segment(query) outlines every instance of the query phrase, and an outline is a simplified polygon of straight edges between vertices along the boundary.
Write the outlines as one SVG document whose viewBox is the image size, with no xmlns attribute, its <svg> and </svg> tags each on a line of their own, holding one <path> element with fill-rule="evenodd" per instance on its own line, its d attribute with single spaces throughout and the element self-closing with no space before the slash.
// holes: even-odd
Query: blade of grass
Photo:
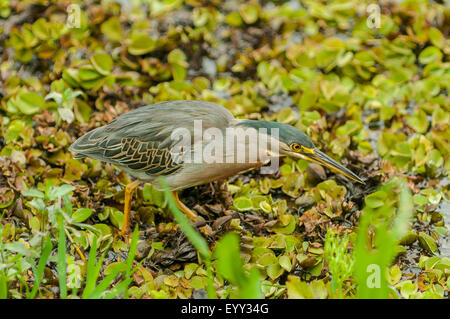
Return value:
<svg viewBox="0 0 450 319">
<path fill-rule="evenodd" d="M 262 293 L 261 278 L 259 273 L 257 269 L 253 268 L 247 278 L 247 283 L 239 288 L 239 293 L 238 298 L 241 299 L 261 299 L 263 298 Z"/>
<path fill-rule="evenodd" d="M 98 261 L 96 261 L 97 247 L 97 237 L 94 236 L 92 245 L 90 250 L 87 269 L 86 282 L 85 288 L 82 295 L 82 299 L 98 299 L 106 290 L 112 283 L 121 270 L 118 266 L 112 273 L 107 276 L 96 286 L 96 285 L 100 272 L 106 252 L 102 254 Z M 137 238 L 138 235 L 137 230 L 135 231 L 136 235 L 132 237 L 135 238 L 134 248 L 133 255 L 137 246 Z M 134 259 L 134 254 L 132 258 Z"/>
<path fill-rule="evenodd" d="M 246 277 L 242 267 L 243 267 L 243 263 L 240 254 L 239 239 L 237 235 L 233 233 L 228 233 L 219 240 L 216 245 L 214 252 L 214 256 L 216 256 L 218 261 L 216 267 L 218 273 L 219 273 L 226 279 L 233 284 L 237 286 L 243 286 L 246 282 Z"/>
<path fill-rule="evenodd" d="M 28 284 L 23 278 L 23 277 L 20 276 L 16 278 L 18 278 L 18 279 L 25 288 L 25 294 L 27 297 L 28 298 L 30 294 L 30 290 Z M 20 286 L 20 291 L 22 291 L 22 289 Z"/>
<path fill-rule="evenodd" d="M 135 255 L 137 247 L 139 235 L 138 231 L 138 227 L 136 226 L 133 233 L 132 239 L 129 250 L 128 256 L 126 262 L 127 268 L 126 273 L 126 277 L 129 277 L 131 274 L 131 272 Z"/>
<path fill-rule="evenodd" d="M 131 275 L 134 271 L 132 271 L 133 266 L 133 262 L 134 260 L 138 242 L 139 235 L 138 231 L 138 227 L 136 226 L 133 232 L 132 240 L 130 245 L 129 250 L 128 256 L 126 262 L 126 271 L 124 281 L 128 281 L 129 280 Z M 126 289 L 124 293 L 123 299 L 127 299 L 128 297 L 128 290 Z"/>
<path fill-rule="evenodd" d="M 0 272 L 0 299 L 6 299 L 8 291 L 7 286 L 7 278 L 5 269 L 1 269 Z M 0 263 L 4 263 L 4 249 L 3 242 L 4 241 L 0 240 Z M 0 222 L 0 239 L 3 238 L 3 226 Z M 1 215 L 0 219 L 3 219 L 4 213 L 5 215 L 6 210 L 5 209 Z"/>
<path fill-rule="evenodd" d="M 243 262 L 240 253 L 239 237 L 233 233 L 228 233 L 217 242 L 214 252 L 214 256 L 217 257 L 216 269 L 218 273 L 232 284 L 238 288 L 238 297 L 244 299 L 258 299 L 262 298 L 261 291 L 261 284 L 259 272 L 254 267 L 251 271 L 249 276 L 246 274 L 243 267 Z"/>
<path fill-rule="evenodd" d="M 98 278 L 105 254 L 104 252 L 97 262 L 96 260 L 97 248 L 97 238 L 98 237 L 94 236 L 92 244 L 89 255 L 88 264 L 87 268 L 86 283 L 85 288 L 82 295 L 82 298 L 87 298 L 91 293 L 94 289 Z"/>
<path fill-rule="evenodd" d="M 63 219 L 62 215 L 58 215 L 59 223 L 59 236 L 58 241 L 57 264 L 57 268 L 59 276 L 59 282 L 60 292 L 61 298 L 65 299 L 67 296 L 67 284 L 66 271 L 67 267 L 66 262 L 66 239 L 64 227 Z"/>
<path fill-rule="evenodd" d="M 104 295 L 104 299 L 112 299 L 120 295 L 122 292 L 127 293 L 127 288 L 130 284 L 132 282 L 132 278 L 127 278 L 129 279 L 124 280 L 119 284 L 113 288 Z"/>
<path fill-rule="evenodd" d="M 95 282 L 98 275 L 95 274 L 96 267 L 95 266 L 96 262 L 97 242 L 97 238 L 94 236 L 91 247 L 90 248 L 87 267 L 86 282 L 84 290 L 82 296 L 82 298 L 86 298 L 88 294 L 90 294 L 92 290 L 93 290 L 95 286 Z"/>
<path fill-rule="evenodd" d="M 31 292 L 29 296 L 29 299 L 33 299 L 35 296 L 38 290 L 40 284 L 43 277 L 45 267 L 53 247 L 50 237 L 47 236 L 45 240 L 44 245 L 42 252 L 41 257 L 39 261 L 38 266 L 35 273 L 34 274 L 35 278 L 34 279 L 34 284 Z"/>
<path fill-rule="evenodd" d="M 401 189 L 399 194 L 399 198 L 398 213 L 393 225 L 392 230 L 394 236 L 395 236 L 396 240 L 400 240 L 408 231 L 410 227 L 410 220 L 412 215 L 413 209 L 413 202 L 411 193 L 407 187 L 405 183 L 401 184 Z"/>
<path fill-rule="evenodd" d="M 2 273 L 0 273 L 0 299 L 7 299 L 7 295 L 8 291 L 7 286 L 7 280 L 6 276 Z"/>
<path fill-rule="evenodd" d="M 214 289 L 213 272 L 212 264 L 209 258 L 204 261 L 206 269 L 208 278 L 207 279 L 207 295 L 209 299 L 217 299 L 216 292 L 215 287 Z"/>
<path fill-rule="evenodd" d="M 408 231 L 410 223 L 409 219 L 413 213 L 412 196 L 404 181 L 404 180 L 394 179 L 377 188 L 391 196 L 397 196 L 397 205 L 398 209 L 395 218 L 392 222 L 381 214 L 384 211 L 379 208 L 372 208 L 367 206 L 367 200 L 360 219 L 359 226 L 354 253 L 355 257 L 354 268 L 354 274 L 357 285 L 357 298 L 371 299 L 380 298 L 382 299 L 389 298 L 391 293 L 385 274 L 390 266 L 396 255 L 396 246 L 402 235 Z M 374 235 L 373 246 L 369 243 L 368 232 L 370 228 L 375 229 Z M 374 220 L 374 216 L 381 217 Z M 393 227 L 389 227 L 391 223 Z"/>
<path fill-rule="evenodd" d="M 117 267 L 108 275 L 93 289 L 92 293 L 88 295 L 87 299 L 96 299 L 100 298 L 101 294 L 106 291 L 106 290 L 113 282 L 121 270 L 121 267 Z"/>
<path fill-rule="evenodd" d="M 178 207 L 173 196 L 169 190 L 168 191 L 168 186 L 163 176 L 159 178 L 160 183 L 163 187 L 165 196 L 168 203 L 168 206 L 174 217 L 177 223 L 180 227 L 185 235 L 200 255 L 205 261 L 204 263 L 208 274 L 208 278 L 207 287 L 208 298 L 213 299 L 217 298 L 215 289 L 213 283 L 212 274 L 213 274 L 211 262 L 212 254 L 206 241 L 194 228 L 190 225 L 189 220 L 181 211 Z"/>
<path fill-rule="evenodd" d="M 160 182 L 164 189 L 164 193 L 168 201 L 169 208 L 173 214 L 176 221 L 188 239 L 194 247 L 202 256 L 202 257 L 210 259 L 211 257 L 211 252 L 209 249 L 208 245 L 203 237 L 190 225 L 189 220 L 182 212 L 178 207 L 171 193 L 168 189 L 167 183 L 165 181 L 161 176 L 160 178 Z"/>
</svg>

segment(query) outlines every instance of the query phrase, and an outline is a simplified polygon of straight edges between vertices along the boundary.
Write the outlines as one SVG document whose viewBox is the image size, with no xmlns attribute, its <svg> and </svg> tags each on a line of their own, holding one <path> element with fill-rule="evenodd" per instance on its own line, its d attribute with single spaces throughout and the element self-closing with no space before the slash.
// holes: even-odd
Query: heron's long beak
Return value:
<svg viewBox="0 0 450 319">
<path fill-rule="evenodd" d="M 363 180 L 351 171 L 345 167 L 334 160 L 324 153 L 316 149 L 312 149 L 307 152 L 300 153 L 308 160 L 329 168 L 349 178 L 362 184 L 366 184 Z"/>
</svg>

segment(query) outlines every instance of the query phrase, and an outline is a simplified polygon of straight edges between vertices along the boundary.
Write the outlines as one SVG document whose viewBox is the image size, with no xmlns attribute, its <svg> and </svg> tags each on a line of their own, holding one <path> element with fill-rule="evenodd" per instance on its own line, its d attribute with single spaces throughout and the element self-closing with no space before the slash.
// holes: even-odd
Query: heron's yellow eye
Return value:
<svg viewBox="0 0 450 319">
<path fill-rule="evenodd" d="M 293 143 L 295 144 L 291 144 L 290 146 L 292 150 L 296 152 L 300 152 L 302 150 L 302 146 L 299 144 Z"/>
</svg>

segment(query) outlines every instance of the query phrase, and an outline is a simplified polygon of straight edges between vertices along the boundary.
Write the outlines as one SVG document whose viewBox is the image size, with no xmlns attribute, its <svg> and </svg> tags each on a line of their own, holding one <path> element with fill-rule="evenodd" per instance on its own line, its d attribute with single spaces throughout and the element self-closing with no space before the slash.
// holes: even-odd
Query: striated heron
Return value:
<svg viewBox="0 0 450 319">
<path fill-rule="evenodd" d="M 300 130 L 290 125 L 267 121 L 244 120 L 236 119 L 226 108 L 214 103 L 202 101 L 168 101 L 141 107 L 121 115 L 106 125 L 92 130 L 78 139 L 70 146 L 69 151 L 76 153 L 75 158 L 90 157 L 111 163 L 137 179 L 125 187 L 124 220 L 121 232 L 122 237 L 127 235 L 130 215 L 130 205 L 134 189 L 143 181 L 153 184 L 157 189 L 161 189 L 158 177 L 163 176 L 170 190 L 172 190 L 179 208 L 192 220 L 197 222 L 198 216 L 180 201 L 177 194 L 178 190 L 218 180 L 260 167 L 282 156 L 306 159 L 332 169 L 357 182 L 365 184 L 361 178 L 316 148 L 310 138 Z M 234 145 L 230 141 L 230 136 L 239 140 Z M 250 129 L 254 134 L 241 138 Z M 234 136 L 228 133 L 233 129 L 237 131 Z M 214 158 L 203 158 L 206 153 Z M 259 144 L 256 153 L 254 144 Z"/>
</svg>

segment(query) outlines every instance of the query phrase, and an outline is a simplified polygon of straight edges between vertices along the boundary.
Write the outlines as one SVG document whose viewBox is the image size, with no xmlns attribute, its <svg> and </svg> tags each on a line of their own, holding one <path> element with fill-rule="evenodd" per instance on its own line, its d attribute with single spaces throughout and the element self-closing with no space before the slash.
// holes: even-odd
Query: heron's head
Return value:
<svg viewBox="0 0 450 319">
<path fill-rule="evenodd" d="M 242 125 L 257 128 L 255 129 L 266 128 L 271 136 L 275 136 L 279 142 L 279 154 L 282 155 L 302 159 L 322 165 L 347 177 L 362 184 L 365 184 L 363 180 L 354 173 L 324 153 L 318 150 L 310 138 L 300 130 L 290 125 L 275 122 L 265 121 L 243 121 Z M 278 134 L 271 134 L 273 128 L 277 129 Z"/>
</svg>

